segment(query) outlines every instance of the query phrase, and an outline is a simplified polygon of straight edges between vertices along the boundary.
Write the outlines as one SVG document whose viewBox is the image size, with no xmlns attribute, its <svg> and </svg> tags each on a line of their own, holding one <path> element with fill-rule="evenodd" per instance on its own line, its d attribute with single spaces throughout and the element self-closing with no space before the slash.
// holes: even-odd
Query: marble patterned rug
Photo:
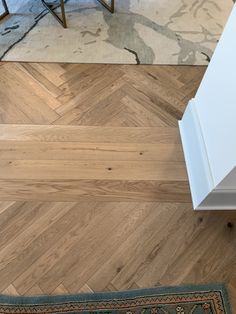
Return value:
<svg viewBox="0 0 236 314">
<path fill-rule="evenodd" d="M 203 65 L 208 63 L 222 32 L 233 5 L 233 0 L 116 0 L 116 12 L 112 15 L 95 0 L 66 0 L 66 6 L 68 29 L 63 29 L 57 21 L 49 14 L 39 0 L 7 0 L 11 15 L 0 22 L 0 60 L 9 61 L 54 62 L 86 63 L 159 64 L 176 64 Z"/>
</svg>

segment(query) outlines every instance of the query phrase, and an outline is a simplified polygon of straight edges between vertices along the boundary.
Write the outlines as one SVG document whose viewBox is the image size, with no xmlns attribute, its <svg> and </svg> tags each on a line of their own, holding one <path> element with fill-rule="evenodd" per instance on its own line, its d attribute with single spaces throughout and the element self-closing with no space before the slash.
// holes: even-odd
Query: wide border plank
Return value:
<svg viewBox="0 0 236 314">
<path fill-rule="evenodd" d="M 191 203 L 191 197 L 188 182 L 186 181 L 146 181 L 142 180 L 138 181 L 106 180 L 50 180 L 46 181 L 42 180 L 0 180 L 0 200 L 9 200 L 13 199 L 18 201 L 22 200 L 55 201 L 78 201 L 82 200 L 109 201 L 121 201 L 134 202 L 138 201 L 151 202 L 172 202 Z"/>
<path fill-rule="evenodd" d="M 121 127 L 77 126 L 55 125 L 36 125 L 8 124 L 0 124 L 0 140 L 29 141 L 38 141 L 53 142 L 57 141 L 62 142 L 75 142 L 73 141 L 92 143 L 131 143 L 129 142 L 138 143 L 180 143 L 180 137 L 178 128 L 164 127 Z"/>
</svg>

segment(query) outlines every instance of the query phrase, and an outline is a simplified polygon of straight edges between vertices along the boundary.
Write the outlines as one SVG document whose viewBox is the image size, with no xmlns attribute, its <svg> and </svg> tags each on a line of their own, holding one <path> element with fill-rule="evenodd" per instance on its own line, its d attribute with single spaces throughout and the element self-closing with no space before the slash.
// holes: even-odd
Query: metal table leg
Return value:
<svg viewBox="0 0 236 314">
<path fill-rule="evenodd" d="M 43 4 L 49 11 L 57 20 L 64 28 L 67 28 L 66 15 L 65 13 L 64 0 L 60 0 L 60 5 L 62 18 L 61 18 L 55 13 L 53 8 L 52 5 L 51 5 L 44 1 L 46 0 L 41 0 Z M 96 0 L 99 2 L 108 10 L 112 13 L 114 13 L 115 1 L 116 0 L 110 0 L 110 5 L 105 1 L 107 0 Z M 4 1 L 6 0 L 2 0 Z"/>
<path fill-rule="evenodd" d="M 98 1 L 107 9 L 112 13 L 114 13 L 114 9 L 115 3 L 114 5 L 115 0 L 110 0 L 110 5 L 104 0 L 96 0 Z"/>
<path fill-rule="evenodd" d="M 1 20 L 9 14 L 9 12 L 8 7 L 5 0 L 2 0 L 2 2 L 4 9 L 5 10 L 3 14 L 0 15 L 0 20 Z"/>
<path fill-rule="evenodd" d="M 54 11 L 55 7 L 53 10 L 53 5 L 48 4 L 50 3 L 45 2 L 45 0 L 41 0 L 41 1 L 43 4 L 47 9 L 56 19 L 64 28 L 67 28 L 66 17 L 65 13 L 64 0 L 60 0 L 60 5 L 62 18 L 59 17 Z"/>
</svg>

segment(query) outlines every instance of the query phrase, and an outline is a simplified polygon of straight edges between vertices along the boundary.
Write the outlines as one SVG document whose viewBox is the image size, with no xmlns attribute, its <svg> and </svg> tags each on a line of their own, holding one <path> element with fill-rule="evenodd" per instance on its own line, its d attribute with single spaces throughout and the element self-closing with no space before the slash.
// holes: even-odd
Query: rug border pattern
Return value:
<svg viewBox="0 0 236 314">
<path fill-rule="evenodd" d="M 193 285 L 173 287 L 169 287 L 146 289 L 133 290 L 120 292 L 101 292 L 93 294 L 89 293 L 73 295 L 41 296 L 29 297 L 8 296 L 0 295 L 0 314 L 10 314 L 22 313 L 26 314 L 35 313 L 43 313 L 47 314 L 72 312 L 77 311 L 94 311 L 99 310 L 103 311 L 108 310 L 124 309 L 142 306 L 152 306 L 158 304 L 166 304 L 199 302 L 211 302 L 214 306 L 216 314 L 231 314 L 227 290 L 223 284 L 213 284 L 209 285 Z"/>
</svg>

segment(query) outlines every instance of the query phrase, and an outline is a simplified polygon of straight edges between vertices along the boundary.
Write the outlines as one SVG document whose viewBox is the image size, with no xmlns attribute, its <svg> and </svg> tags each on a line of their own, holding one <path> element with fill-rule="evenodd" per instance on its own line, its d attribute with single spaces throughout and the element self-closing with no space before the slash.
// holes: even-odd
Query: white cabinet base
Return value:
<svg viewBox="0 0 236 314">
<path fill-rule="evenodd" d="M 197 105 L 193 99 L 189 103 L 182 119 L 179 123 L 180 131 L 189 180 L 194 210 L 236 210 L 236 189 L 221 189 L 214 181 L 213 174 L 211 169 L 207 152 L 207 149 L 202 130 L 198 114 L 196 108 Z"/>
<path fill-rule="evenodd" d="M 236 38 L 235 34 L 236 26 L 236 4 L 235 4 L 216 49 L 197 92 L 194 99 L 190 101 L 182 119 L 179 124 L 189 179 L 194 209 L 205 210 L 236 210 L 236 87 L 235 83 L 236 69 L 236 59 L 235 55 L 236 47 Z"/>
</svg>

